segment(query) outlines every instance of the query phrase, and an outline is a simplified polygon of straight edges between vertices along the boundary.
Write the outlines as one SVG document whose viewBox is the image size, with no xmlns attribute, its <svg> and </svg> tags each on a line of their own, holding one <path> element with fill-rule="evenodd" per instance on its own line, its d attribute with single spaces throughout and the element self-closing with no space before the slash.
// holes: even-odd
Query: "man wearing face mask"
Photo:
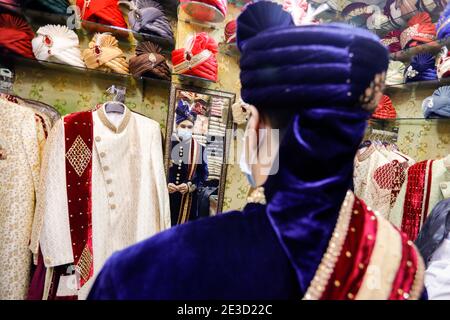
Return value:
<svg viewBox="0 0 450 320">
<path fill-rule="evenodd" d="M 196 113 L 189 110 L 189 105 L 186 100 L 180 99 L 177 106 L 176 113 L 176 131 L 172 138 L 171 158 L 169 172 L 168 187 L 170 199 L 171 218 L 172 226 L 194 220 L 198 218 L 197 209 L 197 190 L 202 187 L 208 176 L 207 165 L 203 158 L 203 152 L 204 148 L 192 137 L 192 133 L 196 118 Z"/>
<path fill-rule="evenodd" d="M 388 299 L 401 300 L 423 298 L 424 263 L 413 242 L 351 193 L 354 158 L 363 137 L 368 120 L 381 97 L 388 63 L 388 54 L 378 37 L 368 31 L 341 24 L 295 26 L 292 18 L 280 5 L 264 0 L 247 6 L 237 21 L 237 44 L 240 51 L 241 95 L 244 101 L 251 104 L 244 158 L 242 165 L 254 186 L 264 186 L 265 204 L 248 203 L 242 211 L 233 211 L 170 229 L 114 255 L 107 262 L 91 292 L 90 299 L 296 299 Z M 261 134 L 266 129 L 280 129 L 279 144 L 271 130 Z"/>
</svg>

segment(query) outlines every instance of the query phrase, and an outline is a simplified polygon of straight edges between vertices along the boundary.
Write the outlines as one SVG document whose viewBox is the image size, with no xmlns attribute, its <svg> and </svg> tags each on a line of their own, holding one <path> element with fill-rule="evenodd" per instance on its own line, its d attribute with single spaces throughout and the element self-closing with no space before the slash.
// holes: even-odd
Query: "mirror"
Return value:
<svg viewBox="0 0 450 320">
<path fill-rule="evenodd" d="M 167 178 L 169 193 L 172 225 L 180 224 L 217 214 L 222 211 L 224 191 L 226 176 L 226 158 L 231 132 L 232 127 L 231 106 L 234 102 L 235 94 L 205 89 L 174 85 L 171 90 L 170 106 L 168 114 L 165 155 Z"/>
</svg>

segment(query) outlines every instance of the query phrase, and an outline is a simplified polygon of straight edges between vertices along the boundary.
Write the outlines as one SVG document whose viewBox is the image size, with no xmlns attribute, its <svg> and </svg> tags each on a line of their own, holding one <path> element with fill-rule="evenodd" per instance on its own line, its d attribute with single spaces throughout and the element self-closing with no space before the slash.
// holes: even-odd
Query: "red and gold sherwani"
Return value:
<svg viewBox="0 0 450 320">
<path fill-rule="evenodd" d="M 103 106 L 95 111 L 83 112 L 68 115 L 56 124 L 50 135 L 44 156 L 31 244 L 31 251 L 37 256 L 40 247 L 45 265 L 48 268 L 44 298 L 85 298 L 94 279 L 108 257 L 113 253 L 170 227 L 170 216 L 169 201 L 163 161 L 160 127 L 157 122 L 132 112 L 126 108 L 122 115 L 106 114 Z"/>
<path fill-rule="evenodd" d="M 416 299 L 420 298 L 423 288 L 424 264 L 418 250 L 408 238 L 385 219 L 367 208 L 364 202 L 357 198 L 349 191 L 342 205 L 338 219 L 327 249 L 312 281 L 304 297 L 307 300 L 323 299 L 352 300 L 383 300 L 388 299 L 393 300 Z"/>
</svg>

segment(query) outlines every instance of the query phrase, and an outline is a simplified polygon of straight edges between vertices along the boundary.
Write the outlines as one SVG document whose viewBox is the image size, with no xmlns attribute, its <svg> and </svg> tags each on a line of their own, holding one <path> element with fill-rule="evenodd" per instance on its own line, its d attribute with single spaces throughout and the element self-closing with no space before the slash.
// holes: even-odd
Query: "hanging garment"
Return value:
<svg viewBox="0 0 450 320">
<path fill-rule="evenodd" d="M 425 221 L 431 211 L 438 202 L 446 198 L 450 197 L 450 193 L 446 191 L 450 186 L 450 169 L 445 166 L 445 158 L 438 160 L 428 160 L 416 163 L 408 169 L 406 179 L 397 198 L 396 202 L 389 216 L 390 221 L 408 235 L 410 239 L 415 240 Z"/>
<path fill-rule="evenodd" d="M 0 240 L 0 299 L 25 299 L 30 279 L 31 255 L 28 248 L 35 208 L 35 193 L 39 179 L 40 161 L 40 146 L 42 142 L 42 131 L 38 131 L 39 127 L 35 114 L 31 109 L 12 103 L 0 98 Z"/>
<path fill-rule="evenodd" d="M 41 247 L 44 263 L 47 268 L 55 267 L 50 298 L 85 298 L 94 279 L 108 257 L 114 252 L 170 227 L 169 201 L 164 171 L 159 124 L 154 121 L 134 113 L 125 108 L 124 114 L 116 121 L 110 119 L 111 115 L 106 114 L 103 106 L 95 111 L 77 113 L 66 116 L 56 124 L 49 138 L 44 160 L 30 247 L 36 258 Z M 79 291 L 64 287 L 68 277 L 72 277 L 78 284 Z"/>
</svg>

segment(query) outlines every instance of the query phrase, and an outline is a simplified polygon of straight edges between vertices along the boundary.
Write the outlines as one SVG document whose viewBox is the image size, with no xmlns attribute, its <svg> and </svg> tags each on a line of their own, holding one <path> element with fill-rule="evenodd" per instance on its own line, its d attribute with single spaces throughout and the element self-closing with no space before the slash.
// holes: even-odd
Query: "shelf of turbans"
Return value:
<svg viewBox="0 0 450 320">
<path fill-rule="evenodd" d="M 445 157 L 450 149 L 450 57 L 447 48 L 450 44 L 450 11 L 445 0 L 364 0 L 358 1 L 336 0 L 304 0 L 306 15 L 311 9 L 319 14 L 314 19 L 319 22 L 341 22 L 371 30 L 381 38 L 381 42 L 389 49 L 391 61 L 386 76 L 386 87 L 383 96 L 369 124 L 372 128 L 398 128 L 398 147 L 418 161 L 433 158 Z"/>
<path fill-rule="evenodd" d="M 0 31 L 8 29 L 14 42 L 10 41 L 2 51 L 3 59 L 12 64 L 43 67 L 53 71 L 68 72 L 84 75 L 94 80 L 102 79 L 124 85 L 140 87 L 144 90 L 145 85 L 164 87 L 167 93 L 171 82 L 170 53 L 174 47 L 173 31 L 176 27 L 176 2 L 167 0 L 158 2 L 151 0 L 142 0 L 122 1 L 112 0 L 92 1 L 86 0 L 68 1 L 56 0 L 48 1 L 42 0 L 34 1 L 0 0 Z M 23 61 L 28 59 L 33 61 Z"/>
</svg>

